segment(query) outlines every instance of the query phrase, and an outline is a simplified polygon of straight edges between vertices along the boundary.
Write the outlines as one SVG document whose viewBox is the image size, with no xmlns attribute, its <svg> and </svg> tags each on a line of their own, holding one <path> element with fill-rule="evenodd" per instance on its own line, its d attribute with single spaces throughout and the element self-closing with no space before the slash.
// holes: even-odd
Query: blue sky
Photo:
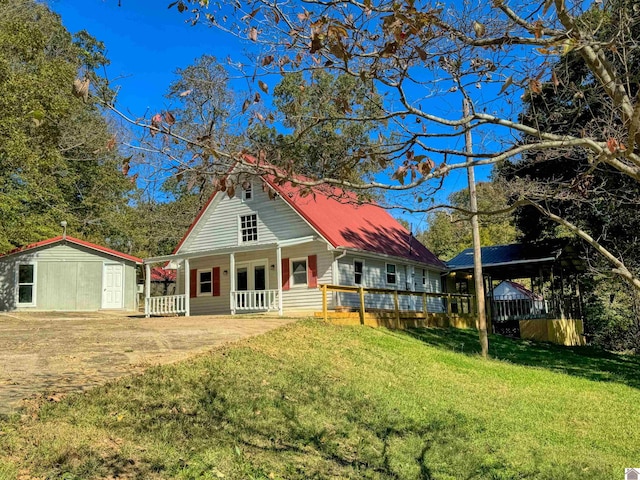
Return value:
<svg viewBox="0 0 640 480">
<path fill-rule="evenodd" d="M 170 83 L 175 79 L 174 70 L 190 65 L 197 58 L 206 53 L 223 60 L 229 56 L 242 59 L 245 46 L 241 41 L 218 30 L 201 25 L 194 27 L 185 22 L 188 16 L 179 14 L 175 8 L 167 10 L 168 0 L 120 0 L 121 7 L 118 0 L 47 0 L 50 7 L 61 16 L 63 23 L 72 34 L 83 29 L 105 43 L 111 64 L 106 73 L 112 83 L 119 86 L 118 107 L 136 117 L 163 110 L 168 106 L 164 96 Z M 447 177 L 445 190 L 439 195 L 438 201 L 444 201 L 449 193 L 467 186 L 465 170 L 455 170 Z M 424 215 L 404 216 L 417 230 L 426 228 Z M 483 168 L 476 171 L 477 180 L 485 180 L 491 168 Z M 273 86 L 277 79 L 272 79 L 269 83 Z M 403 216 L 400 212 L 395 215 Z"/>
<path fill-rule="evenodd" d="M 203 27 L 193 27 L 185 23 L 186 16 L 178 14 L 176 9 L 167 10 L 164 0 L 121 0 L 122 6 L 118 7 L 118 0 L 49 0 L 50 7 L 60 15 L 65 26 L 72 33 L 85 29 L 92 35 L 106 44 L 108 57 L 111 62 L 107 72 L 109 79 L 121 87 L 118 99 L 118 104 L 138 115 L 143 115 L 146 109 L 157 110 L 164 106 L 163 96 L 175 76 L 173 72 L 190 64 L 197 58 L 206 53 L 222 58 L 242 50 L 242 46 L 234 42 L 226 35 L 214 29 Z"/>
</svg>

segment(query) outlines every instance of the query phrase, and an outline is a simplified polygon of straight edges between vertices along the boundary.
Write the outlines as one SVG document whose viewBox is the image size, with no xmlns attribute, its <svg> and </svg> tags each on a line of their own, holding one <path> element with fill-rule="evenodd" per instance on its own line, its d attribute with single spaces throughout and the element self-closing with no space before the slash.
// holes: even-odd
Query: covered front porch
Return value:
<svg viewBox="0 0 640 480">
<path fill-rule="evenodd" d="M 180 253 L 173 255 L 145 259 L 145 316 L 162 315 L 175 315 L 230 314 L 271 312 L 281 316 L 283 312 L 283 277 L 289 275 L 289 261 L 283 262 L 283 249 L 295 248 L 299 249 L 312 244 L 315 240 L 312 236 L 274 243 L 236 246 L 201 251 Z M 165 267 L 177 270 L 175 295 L 151 296 L 150 279 L 151 266 L 157 264 L 161 264 Z"/>
</svg>

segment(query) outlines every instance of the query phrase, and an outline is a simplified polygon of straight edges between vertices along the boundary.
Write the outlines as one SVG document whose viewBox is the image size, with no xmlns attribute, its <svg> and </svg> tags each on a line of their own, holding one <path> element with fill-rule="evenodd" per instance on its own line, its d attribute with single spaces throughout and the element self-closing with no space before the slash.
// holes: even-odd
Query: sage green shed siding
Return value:
<svg viewBox="0 0 640 480">
<path fill-rule="evenodd" d="M 105 264 L 119 264 L 123 266 L 123 302 L 125 310 L 137 310 L 136 264 L 132 262 L 71 243 L 50 245 L 0 258 L 0 311 L 23 310 L 56 311 L 96 311 L 102 308 L 103 270 Z M 35 307 L 18 307 L 16 303 L 17 275 L 17 265 L 26 263 L 36 264 Z"/>
</svg>

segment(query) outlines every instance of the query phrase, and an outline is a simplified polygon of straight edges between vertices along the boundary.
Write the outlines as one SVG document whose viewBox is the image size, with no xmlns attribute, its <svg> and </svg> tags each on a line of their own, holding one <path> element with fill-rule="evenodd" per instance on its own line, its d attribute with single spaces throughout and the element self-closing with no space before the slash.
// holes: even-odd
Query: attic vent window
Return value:
<svg viewBox="0 0 640 480">
<path fill-rule="evenodd" d="M 243 187 L 242 192 L 242 197 L 243 201 L 249 201 L 253 199 L 253 192 L 252 183 L 250 182 L 244 182 L 242 186 Z"/>
<path fill-rule="evenodd" d="M 240 216 L 240 222 L 241 242 L 252 242 L 258 240 L 257 215 L 255 213 L 250 215 L 246 215 Z"/>
</svg>

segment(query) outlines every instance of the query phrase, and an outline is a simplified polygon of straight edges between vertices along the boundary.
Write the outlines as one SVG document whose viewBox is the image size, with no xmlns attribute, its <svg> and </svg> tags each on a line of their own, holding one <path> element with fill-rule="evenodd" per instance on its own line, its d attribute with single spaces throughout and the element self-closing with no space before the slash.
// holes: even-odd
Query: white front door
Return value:
<svg viewBox="0 0 640 480">
<path fill-rule="evenodd" d="M 124 295 L 124 272 L 123 265 L 119 264 L 105 264 L 103 267 L 103 282 L 102 305 L 102 309 L 120 309 L 124 307 L 123 299 Z"/>
<path fill-rule="evenodd" d="M 267 260 L 265 259 L 255 261 L 238 263 L 236 269 L 236 288 L 238 291 L 257 290 L 264 290 L 268 289 L 267 267 Z"/>
<path fill-rule="evenodd" d="M 267 299 L 263 291 L 268 289 L 267 260 L 262 259 L 254 261 L 238 263 L 236 267 L 236 295 L 235 293 L 236 308 L 243 310 L 261 310 L 265 308 Z"/>
</svg>

